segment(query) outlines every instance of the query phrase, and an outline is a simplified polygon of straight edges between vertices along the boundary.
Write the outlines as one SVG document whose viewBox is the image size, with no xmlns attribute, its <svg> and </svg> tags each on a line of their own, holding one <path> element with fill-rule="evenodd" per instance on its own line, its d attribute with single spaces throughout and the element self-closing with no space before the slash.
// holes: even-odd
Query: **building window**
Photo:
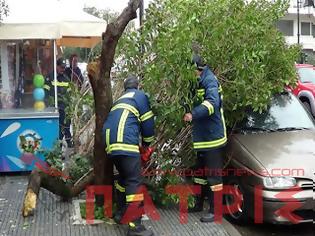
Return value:
<svg viewBox="0 0 315 236">
<path fill-rule="evenodd" d="M 312 34 L 314 38 L 315 36 L 315 24 L 312 24 Z"/>
<path fill-rule="evenodd" d="M 304 7 L 315 7 L 314 2 L 314 0 L 305 0 L 304 5 Z"/>
<path fill-rule="evenodd" d="M 308 22 L 302 22 L 301 25 L 301 35 L 311 35 L 311 30 L 310 32 L 311 24 Z"/>
<path fill-rule="evenodd" d="M 277 23 L 277 28 L 286 36 L 294 36 L 293 27 L 293 20 L 279 20 Z"/>
</svg>

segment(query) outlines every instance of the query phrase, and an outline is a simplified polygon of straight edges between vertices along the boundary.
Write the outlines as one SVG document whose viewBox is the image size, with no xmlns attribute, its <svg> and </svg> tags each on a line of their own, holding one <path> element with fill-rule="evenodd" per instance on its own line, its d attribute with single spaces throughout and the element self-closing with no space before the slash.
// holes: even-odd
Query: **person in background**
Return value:
<svg viewBox="0 0 315 236">
<path fill-rule="evenodd" d="M 214 193 L 217 193 L 223 190 L 222 176 L 219 174 L 223 167 L 224 149 L 227 142 L 227 138 L 225 122 L 223 113 L 222 98 L 222 90 L 218 80 L 207 64 L 205 64 L 203 60 L 198 54 L 193 57 L 193 62 L 198 80 L 198 84 L 196 92 L 198 98 L 192 110 L 184 115 L 184 121 L 188 122 L 192 122 L 193 138 L 193 148 L 197 153 L 196 170 L 203 170 L 203 176 L 197 176 L 193 178 L 194 183 L 201 186 L 201 194 L 196 196 L 196 202 L 194 208 L 189 209 L 190 212 L 197 212 L 203 210 L 203 204 L 206 196 L 208 196 L 209 204 L 210 206 L 207 214 L 203 215 L 200 220 L 203 222 L 210 222 L 214 221 Z M 210 170 L 211 174 L 208 173 Z"/>
<path fill-rule="evenodd" d="M 59 115 L 59 138 L 61 141 L 65 137 L 68 147 L 72 147 L 73 146 L 72 141 L 72 136 L 70 130 L 70 128 L 71 120 L 66 118 L 66 112 L 65 112 L 67 104 L 64 100 L 64 98 L 67 92 L 67 90 L 69 86 L 70 80 L 68 76 L 65 73 L 66 62 L 63 58 L 59 58 L 57 61 L 57 65 L 56 69 L 57 75 L 57 81 L 55 85 L 54 76 L 54 72 L 52 72 L 48 75 L 46 79 L 46 83 L 44 87 L 48 92 L 49 97 L 54 97 L 54 87 L 56 84 L 57 88 L 58 107 Z"/>
<path fill-rule="evenodd" d="M 65 74 L 70 78 L 70 82 L 71 81 L 78 86 L 79 90 L 80 90 L 84 81 L 84 78 L 80 69 L 78 66 L 78 58 L 77 54 L 72 54 L 69 59 L 69 63 L 70 65 L 65 70 Z"/>
</svg>

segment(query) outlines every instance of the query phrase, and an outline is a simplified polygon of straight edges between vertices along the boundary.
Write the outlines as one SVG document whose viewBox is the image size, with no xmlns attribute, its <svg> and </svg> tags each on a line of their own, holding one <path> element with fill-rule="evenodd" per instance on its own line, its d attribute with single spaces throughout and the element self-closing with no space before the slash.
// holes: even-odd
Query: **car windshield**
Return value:
<svg viewBox="0 0 315 236">
<path fill-rule="evenodd" d="M 290 93 L 285 93 L 274 96 L 271 102 L 266 111 L 261 113 L 257 112 L 249 111 L 246 119 L 241 122 L 239 128 L 243 130 L 260 131 L 286 131 L 304 129 L 315 129 L 315 125 L 314 122 L 310 116 L 306 111 L 301 103 Z"/>
<path fill-rule="evenodd" d="M 303 83 L 310 82 L 315 84 L 315 70 L 313 68 L 309 67 L 304 67 L 306 68 L 298 68 L 298 72 L 300 79 L 301 82 Z"/>
</svg>

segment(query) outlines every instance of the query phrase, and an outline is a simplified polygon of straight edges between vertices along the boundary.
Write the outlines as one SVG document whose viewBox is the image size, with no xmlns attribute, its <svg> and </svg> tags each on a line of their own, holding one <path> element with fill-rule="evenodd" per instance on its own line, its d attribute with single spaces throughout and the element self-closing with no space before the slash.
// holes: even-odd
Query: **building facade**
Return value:
<svg viewBox="0 0 315 236">
<path fill-rule="evenodd" d="M 304 52 L 310 55 L 315 56 L 315 11 L 314 0 L 290 0 L 290 6 L 285 17 L 278 22 L 277 25 L 279 29 L 285 36 L 286 40 L 288 44 L 297 44 L 299 40 Z M 300 26 L 298 31 L 298 20 Z M 299 10 L 298 7 L 298 2 L 299 4 Z M 300 36 L 297 35 L 300 34 Z"/>
</svg>

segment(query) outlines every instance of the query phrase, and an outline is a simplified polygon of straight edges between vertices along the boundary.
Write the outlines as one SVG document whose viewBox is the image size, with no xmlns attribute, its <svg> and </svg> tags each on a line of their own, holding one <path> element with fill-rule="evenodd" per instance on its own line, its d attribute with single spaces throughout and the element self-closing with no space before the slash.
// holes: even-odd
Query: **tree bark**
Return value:
<svg viewBox="0 0 315 236">
<path fill-rule="evenodd" d="M 34 214 L 34 211 L 36 207 L 37 199 L 39 193 L 41 182 L 41 178 L 40 173 L 37 169 L 33 170 L 30 176 L 26 194 L 25 194 L 22 211 L 22 215 L 25 217 L 29 216 Z"/>
<path fill-rule="evenodd" d="M 105 144 L 102 139 L 102 131 L 103 125 L 112 105 L 112 96 L 110 74 L 114 59 L 116 47 L 119 39 L 128 23 L 133 19 L 137 17 L 136 10 L 139 8 L 140 0 L 130 0 L 127 6 L 115 21 L 107 25 L 106 31 L 102 34 L 102 49 L 100 58 L 98 62 L 92 63 L 88 66 L 88 74 L 93 90 L 94 95 L 96 122 L 95 129 L 94 160 L 95 185 L 112 185 L 113 177 L 113 165 L 111 161 L 107 156 L 105 150 Z M 100 206 L 103 205 L 103 200 L 101 196 L 96 196 L 96 204 Z"/>
<path fill-rule="evenodd" d="M 67 184 L 61 179 L 43 172 L 35 168 L 31 173 L 28 185 L 23 204 L 22 215 L 25 217 L 33 215 L 35 210 L 39 192 L 41 187 L 42 187 L 55 194 L 59 196 L 64 200 L 68 200 L 76 196 L 82 192 L 88 185 L 93 183 L 94 177 L 94 173 L 92 169 L 83 176 L 73 185 Z"/>
</svg>

